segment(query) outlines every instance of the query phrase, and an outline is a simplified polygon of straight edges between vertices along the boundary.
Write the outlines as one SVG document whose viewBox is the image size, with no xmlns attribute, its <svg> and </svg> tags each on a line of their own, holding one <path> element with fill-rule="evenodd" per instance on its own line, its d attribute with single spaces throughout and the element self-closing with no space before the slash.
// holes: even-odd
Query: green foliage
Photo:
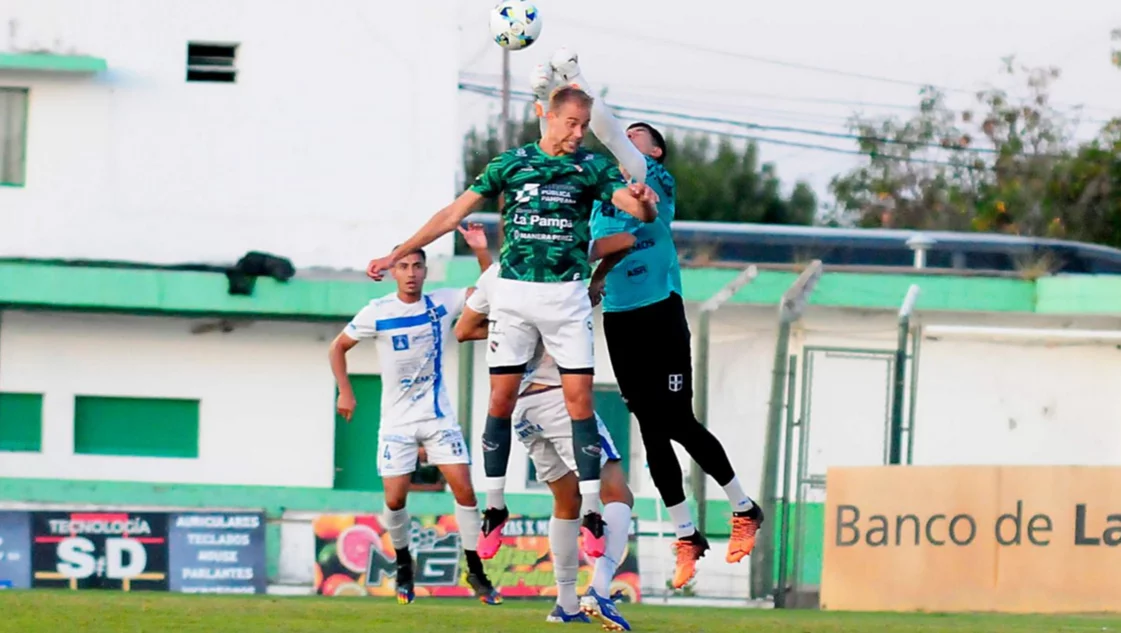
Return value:
<svg viewBox="0 0 1121 633">
<path fill-rule="evenodd" d="M 859 147 L 866 157 L 864 164 L 833 179 L 830 186 L 836 202 L 829 212 L 830 223 L 871 227 L 885 226 L 921 229 L 993 231 L 1036 236 L 1051 236 L 1121 246 L 1121 172 L 1117 165 L 1121 127 L 1117 120 L 1103 128 L 1096 138 L 1081 144 L 1073 141 L 1078 120 L 1051 104 L 1051 86 L 1061 75 L 1057 68 L 1023 68 L 1006 58 L 1003 73 L 1022 82 L 1024 89 L 1014 94 L 994 87 L 976 93 L 976 107 L 957 112 L 947 106 L 943 93 L 928 87 L 922 91 L 916 112 L 906 121 L 895 117 L 851 119 L 851 130 L 860 136 Z"/>
<path fill-rule="evenodd" d="M 677 181 L 677 219 L 780 224 L 813 224 L 818 203 L 814 192 L 806 183 L 798 182 L 789 196 L 783 196 L 776 168 L 771 164 L 759 164 L 757 147 L 753 144 L 740 144 L 729 138 L 696 133 L 679 137 L 667 133 L 667 168 Z M 499 152 L 500 144 L 497 122 L 492 122 L 485 130 L 473 129 L 466 136 L 464 144 L 464 171 L 468 182 L 484 168 L 488 160 Z M 527 116 L 514 124 L 513 146 L 534 142 L 540 137 L 538 123 L 527 110 Z M 610 154 L 594 136 L 590 135 L 585 138 L 585 146 L 594 151 Z M 492 202 L 486 211 L 496 211 Z"/>
<path fill-rule="evenodd" d="M 1121 67 L 1121 50 L 1114 48 L 1112 51 L 1112 63 L 1116 66 Z M 1115 42 L 1121 42 L 1121 28 L 1113 30 L 1111 34 L 1112 40 Z"/>
</svg>

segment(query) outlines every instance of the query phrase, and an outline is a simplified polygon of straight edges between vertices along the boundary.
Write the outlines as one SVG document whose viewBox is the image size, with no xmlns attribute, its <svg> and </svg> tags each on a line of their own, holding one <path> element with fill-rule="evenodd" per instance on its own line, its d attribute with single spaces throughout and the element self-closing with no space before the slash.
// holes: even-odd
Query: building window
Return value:
<svg viewBox="0 0 1121 633">
<path fill-rule="evenodd" d="M 0 451 L 37 452 L 41 451 L 42 427 L 42 395 L 26 393 L 0 393 Z"/>
<path fill-rule="evenodd" d="M 20 88 L 0 88 L 0 185 L 13 186 L 23 186 L 25 182 L 25 163 L 27 132 L 28 90 Z"/>
<path fill-rule="evenodd" d="M 235 82 L 237 73 L 236 64 L 236 54 L 239 44 L 197 43 L 188 43 L 187 64 L 187 82 L 207 82 L 230 83 Z"/>
<path fill-rule="evenodd" d="M 74 454 L 148 457 L 197 458 L 199 454 L 199 400 L 79 396 L 75 400 L 74 441 Z"/>
</svg>

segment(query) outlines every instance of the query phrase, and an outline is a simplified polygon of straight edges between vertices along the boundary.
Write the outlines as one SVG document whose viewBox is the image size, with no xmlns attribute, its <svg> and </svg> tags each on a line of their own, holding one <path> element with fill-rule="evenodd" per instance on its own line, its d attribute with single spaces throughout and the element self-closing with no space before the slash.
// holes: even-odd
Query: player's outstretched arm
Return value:
<svg viewBox="0 0 1121 633">
<path fill-rule="evenodd" d="M 601 96 L 593 99 L 589 128 L 608 149 L 631 179 L 639 183 L 645 183 L 647 167 L 646 158 L 628 138 L 625 130 Z M 578 87 L 590 95 L 594 94 L 579 66 L 577 54 L 563 47 L 554 52 L 551 62 L 554 71 L 570 85 Z"/>
<path fill-rule="evenodd" d="M 476 209 L 484 199 L 482 195 L 469 188 L 449 205 L 438 212 L 416 233 L 387 256 L 370 262 L 367 269 L 367 275 L 376 280 L 380 281 L 385 271 L 392 267 L 395 262 L 406 254 L 425 247 L 444 235 L 456 229 L 462 221 Z"/>
<path fill-rule="evenodd" d="M 628 232 L 620 232 L 601 237 L 595 239 L 592 243 L 589 254 L 589 262 L 594 262 L 602 258 L 617 254 L 625 255 L 636 243 L 636 237 L 632 234 Z"/>
<path fill-rule="evenodd" d="M 465 307 L 454 328 L 454 332 L 457 339 L 460 343 L 477 340 L 484 340 L 488 338 L 489 331 L 487 315 L 477 312 L 469 307 Z"/>
</svg>

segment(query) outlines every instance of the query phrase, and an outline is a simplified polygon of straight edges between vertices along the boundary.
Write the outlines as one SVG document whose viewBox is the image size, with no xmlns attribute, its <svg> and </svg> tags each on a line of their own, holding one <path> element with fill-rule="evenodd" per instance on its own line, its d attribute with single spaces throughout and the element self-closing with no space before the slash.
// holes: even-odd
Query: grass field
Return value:
<svg viewBox="0 0 1121 633">
<path fill-rule="evenodd" d="M 545 602 L 512 601 L 490 608 L 476 602 L 445 599 L 422 601 L 404 607 L 390 600 L 363 598 L 201 596 L 195 595 L 90 591 L 74 592 L 37 590 L 33 591 L 0 591 L 0 633 L 57 633 L 61 631 L 88 633 L 164 633 L 169 632 L 230 633 L 349 633 L 353 632 L 404 633 L 484 633 L 551 630 L 558 626 L 543 622 L 551 603 Z M 1019 616 L 991 615 L 871 614 L 720 608 L 694 608 L 634 605 L 624 605 L 634 631 L 729 633 L 911 633 L 928 632 L 979 633 L 1121 632 L 1121 616 Z M 598 631 L 598 625 L 578 625 L 579 630 Z"/>
</svg>

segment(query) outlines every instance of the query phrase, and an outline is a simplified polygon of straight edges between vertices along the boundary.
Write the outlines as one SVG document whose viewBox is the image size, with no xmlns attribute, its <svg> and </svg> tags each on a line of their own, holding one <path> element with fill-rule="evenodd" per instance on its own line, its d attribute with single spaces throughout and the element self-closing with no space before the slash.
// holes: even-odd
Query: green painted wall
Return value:
<svg viewBox="0 0 1121 633">
<path fill-rule="evenodd" d="M 1121 314 L 1121 276 L 1093 275 L 1065 275 L 1061 276 L 1041 278 L 1036 282 L 1037 294 L 1036 312 L 1050 314 Z"/>
<path fill-rule="evenodd" d="M 825 507 L 823 503 L 806 503 L 804 509 L 801 533 L 802 539 L 798 582 L 800 586 L 821 586 L 822 558 L 824 543 L 824 529 Z M 775 553 L 781 550 L 782 508 L 781 501 L 779 506 L 773 510 L 773 523 L 771 534 L 774 540 Z M 792 582 L 795 568 L 798 564 L 795 559 L 795 535 L 791 532 L 787 554 L 788 582 Z M 796 508 L 791 505 L 791 519 L 793 526 L 797 531 Z M 775 586 L 778 586 L 778 568 L 773 569 Z"/>
<path fill-rule="evenodd" d="M 102 58 L 87 56 L 47 54 L 41 53 L 0 53 L 0 69 L 28 71 L 37 71 L 79 73 L 94 73 L 106 71 L 108 67 L 106 60 Z"/>
<path fill-rule="evenodd" d="M 350 317 L 371 299 L 392 291 L 391 284 L 366 281 L 359 272 L 346 279 L 311 279 L 299 277 L 283 283 L 267 278 L 258 279 L 252 296 L 229 296 L 226 279 L 223 274 L 124 267 L 69 266 L 47 261 L 0 261 L 0 307 L 13 307 L 197 315 L 238 315 L 282 319 L 317 320 L 342 320 Z M 910 284 L 918 283 L 923 289 L 917 310 L 1008 312 L 1065 311 L 1069 313 L 1121 313 L 1121 300 L 1115 291 L 1119 281 L 1067 276 L 1042 279 L 1038 282 L 1017 279 L 931 275 L 827 273 L 811 298 L 812 305 L 897 310 Z M 792 272 L 762 271 L 757 279 L 735 295 L 733 303 L 774 305 L 797 276 Z M 737 275 L 737 271 L 724 269 L 687 269 L 682 273 L 686 299 L 695 302 L 707 299 Z M 471 285 L 479 272 L 473 258 L 455 258 L 448 263 L 445 279 L 429 283 L 431 288 Z M 1043 299 L 1039 303 L 1045 310 L 1037 310 L 1037 285 Z M 1077 297 L 1078 301 L 1069 304 L 1068 297 Z"/>
</svg>

